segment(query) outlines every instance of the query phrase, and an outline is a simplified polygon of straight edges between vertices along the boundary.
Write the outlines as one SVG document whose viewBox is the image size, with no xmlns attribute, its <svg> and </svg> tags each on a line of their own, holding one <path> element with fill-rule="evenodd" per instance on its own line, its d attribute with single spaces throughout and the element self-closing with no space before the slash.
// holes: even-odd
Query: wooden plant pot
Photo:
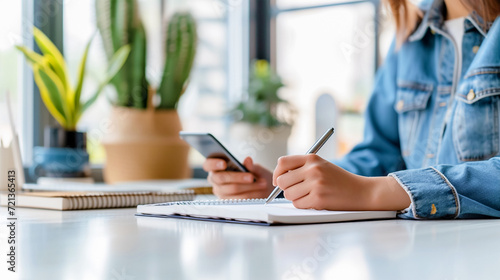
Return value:
<svg viewBox="0 0 500 280">
<path fill-rule="evenodd" d="M 176 110 L 143 110 L 121 107 L 115 107 L 111 114 L 108 132 L 103 142 L 106 155 L 106 164 L 104 170 L 104 178 L 107 183 L 115 183 L 127 181 L 133 181 L 189 178 L 191 174 L 188 163 L 189 145 L 179 138 L 179 133 L 182 129 L 180 120 Z"/>
</svg>

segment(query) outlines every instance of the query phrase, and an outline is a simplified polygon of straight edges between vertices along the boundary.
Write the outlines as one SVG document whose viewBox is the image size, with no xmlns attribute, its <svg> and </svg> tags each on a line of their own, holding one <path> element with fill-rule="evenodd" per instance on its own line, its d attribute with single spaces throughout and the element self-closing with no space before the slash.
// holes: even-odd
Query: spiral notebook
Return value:
<svg viewBox="0 0 500 280">
<path fill-rule="evenodd" d="M 385 219 L 396 218 L 396 211 L 335 211 L 304 209 L 296 209 L 291 202 L 285 199 L 276 199 L 265 206 L 265 199 L 244 199 L 242 200 L 217 200 L 197 201 L 175 202 L 162 203 L 146 205 L 138 205 L 136 216 L 163 217 L 178 218 L 202 220 L 263 225 L 292 224 L 304 224 L 336 222 L 360 220 Z"/>
<path fill-rule="evenodd" d="M 141 204 L 193 200 L 195 196 L 195 190 L 180 190 L 182 191 L 164 192 L 33 192 L 17 193 L 15 199 L 15 205 L 12 205 L 12 199 L 10 205 L 8 194 L 0 194 L 0 205 L 5 206 L 26 207 L 59 210 L 76 210 L 91 209 L 114 208 L 136 207 Z"/>
</svg>

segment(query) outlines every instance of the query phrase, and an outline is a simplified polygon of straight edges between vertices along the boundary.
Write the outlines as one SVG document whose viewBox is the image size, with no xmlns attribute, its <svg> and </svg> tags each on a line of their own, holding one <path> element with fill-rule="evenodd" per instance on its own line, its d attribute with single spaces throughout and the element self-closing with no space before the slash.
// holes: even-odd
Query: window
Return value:
<svg viewBox="0 0 500 280">
<path fill-rule="evenodd" d="M 229 137 L 227 133 L 229 124 L 228 112 L 236 101 L 244 94 L 247 77 L 247 70 L 249 66 L 248 51 L 248 1 L 234 1 L 218 0 L 214 1 L 198 0 L 177 0 L 173 1 L 167 1 L 166 10 L 170 11 L 183 8 L 191 10 L 198 22 L 198 29 L 199 41 L 195 66 L 191 75 L 191 83 L 180 103 L 179 110 L 183 123 L 184 129 L 192 131 L 209 131 L 225 140 Z M 198 157 L 191 161 L 201 164 L 203 159 Z M 196 157 L 198 153 L 190 153 Z"/>
<path fill-rule="evenodd" d="M 326 154 L 327 147 L 319 153 L 328 158 L 338 157 L 346 153 L 357 143 L 362 140 L 363 119 L 362 114 L 372 89 L 374 73 L 378 63 L 378 37 L 374 34 L 381 24 L 385 24 L 385 19 L 380 18 L 378 11 L 378 1 L 304 1 L 300 0 L 288 1 L 278 0 L 274 9 L 275 21 L 275 35 L 271 38 L 274 48 L 272 52 L 277 71 L 282 77 L 286 85 L 282 92 L 284 97 L 294 104 L 298 111 L 298 116 L 289 143 L 289 153 L 299 154 L 315 140 L 315 131 L 315 107 L 318 97 L 325 93 L 335 100 L 336 108 L 332 106 L 331 110 L 338 110 L 337 118 L 332 116 L 331 123 L 336 126 L 335 141 L 336 147 Z M 384 36 L 384 47 L 388 39 Z"/>
<path fill-rule="evenodd" d="M 23 44 L 22 21 L 22 5 L 23 1 L 2 1 L 0 4 L 0 137 L 5 145 L 9 144 L 12 137 L 7 115 L 6 92 L 10 93 L 12 108 L 14 116 L 13 116 L 18 133 L 22 135 L 23 131 L 22 126 L 23 122 L 22 107 L 22 85 L 21 81 L 22 73 L 22 58 L 15 48 L 15 44 Z"/>
</svg>

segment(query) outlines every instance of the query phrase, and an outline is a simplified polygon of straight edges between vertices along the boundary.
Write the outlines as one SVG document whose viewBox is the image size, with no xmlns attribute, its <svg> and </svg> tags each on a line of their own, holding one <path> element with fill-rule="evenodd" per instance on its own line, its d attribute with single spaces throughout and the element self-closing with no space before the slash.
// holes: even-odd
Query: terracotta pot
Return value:
<svg viewBox="0 0 500 280">
<path fill-rule="evenodd" d="M 104 178 L 107 183 L 114 183 L 128 181 L 189 178 L 191 174 L 188 163 L 189 145 L 179 138 L 179 133 L 182 129 L 180 120 L 176 110 L 143 110 L 121 107 L 114 107 L 111 114 L 108 132 L 103 142 L 106 154 L 106 164 L 104 170 Z"/>
</svg>

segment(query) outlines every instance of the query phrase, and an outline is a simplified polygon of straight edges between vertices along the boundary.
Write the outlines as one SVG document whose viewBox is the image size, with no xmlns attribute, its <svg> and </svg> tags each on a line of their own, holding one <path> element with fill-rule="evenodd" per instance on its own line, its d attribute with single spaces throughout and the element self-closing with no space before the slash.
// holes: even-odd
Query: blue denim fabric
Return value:
<svg viewBox="0 0 500 280">
<path fill-rule="evenodd" d="M 422 1 L 425 14 L 423 20 L 407 41 L 396 51 L 393 45 L 377 76 L 375 87 L 366 112 L 366 123 L 363 141 L 341 160 L 335 163 L 347 170 L 364 176 L 393 176 L 411 196 L 411 206 L 401 213 L 398 217 L 419 219 L 452 218 L 500 217 L 500 17 L 484 31 L 481 18 L 474 14 L 467 17 L 464 26 L 465 30 L 462 46 L 462 57 L 457 57 L 455 43 L 443 27 L 444 0 Z"/>
</svg>

